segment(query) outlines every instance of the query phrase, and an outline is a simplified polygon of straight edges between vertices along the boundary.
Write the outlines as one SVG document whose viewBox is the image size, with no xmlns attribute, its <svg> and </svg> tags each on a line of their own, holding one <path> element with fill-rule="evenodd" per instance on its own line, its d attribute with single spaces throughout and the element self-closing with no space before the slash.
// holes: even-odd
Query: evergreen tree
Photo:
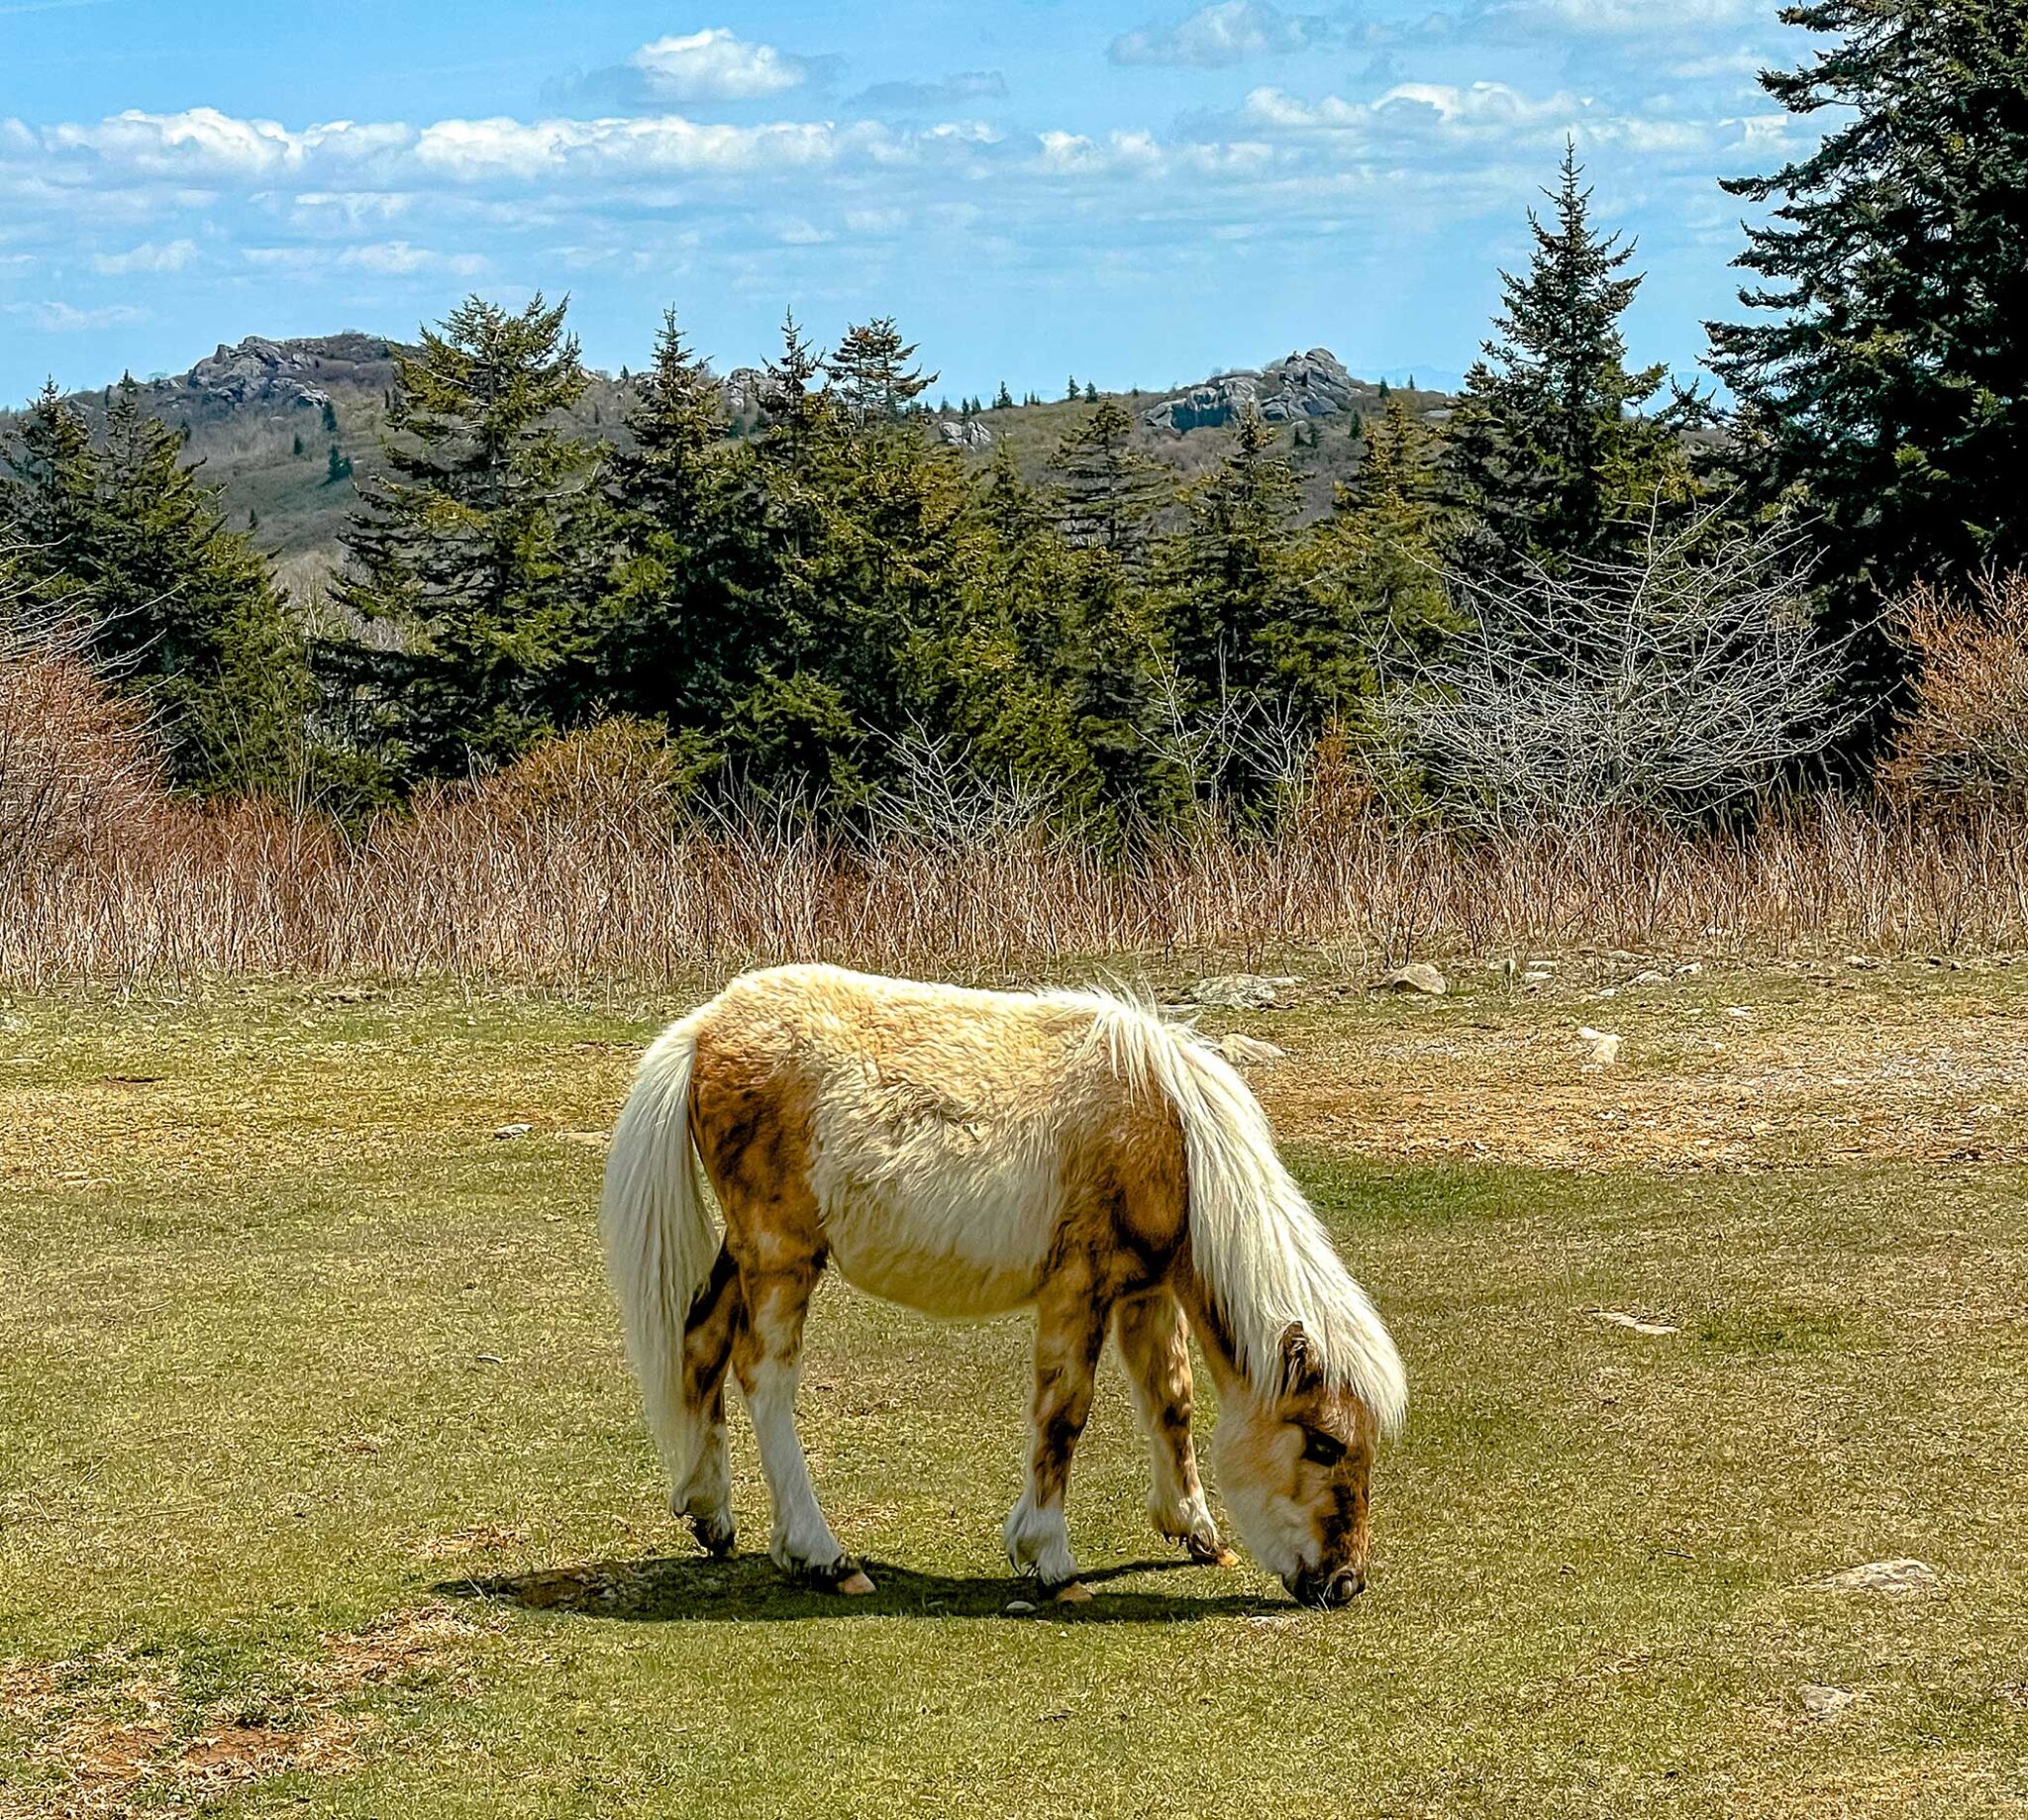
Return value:
<svg viewBox="0 0 2028 1820">
<path fill-rule="evenodd" d="M 1334 721 L 1357 728 L 1364 708 L 1400 657 L 1432 652 L 1456 620 L 1440 571 L 1449 529 L 1433 438 L 1397 398 L 1368 432 L 1364 461 L 1354 480 L 1338 489 L 1332 514 L 1309 531 L 1292 559 L 1303 582 L 1286 617 L 1269 628 L 1267 642 L 1275 685 L 1312 726 Z"/>
<path fill-rule="evenodd" d="M 131 377 L 112 395 L 103 442 L 95 444 L 84 418 L 50 386 L 32 405 L 8 450 L 0 489 L 0 523 L 24 573 L 59 593 L 76 592 L 90 617 L 94 653 L 122 686 L 145 697 L 156 713 L 177 782 L 202 792 L 283 789 L 298 780 L 308 689 L 301 643 L 264 560 L 246 536 L 228 529 L 217 496 L 183 460 L 179 434 L 147 413 Z"/>
<path fill-rule="evenodd" d="M 1286 558 L 1291 545 L 1289 529 L 1300 503 L 1298 481 L 1288 461 L 1275 453 L 1272 432 L 1250 406 L 1242 416 L 1223 463 L 1186 495 L 1187 523 L 1176 545 L 1170 646 L 1177 673 L 1198 701 L 1214 701 L 1223 690 L 1252 693 L 1262 685 L 1267 643 L 1291 608 L 1292 579 Z"/>
<path fill-rule="evenodd" d="M 567 303 L 551 306 L 539 295 L 520 313 L 470 297 L 437 330 L 425 329 L 418 354 L 400 354 L 386 474 L 367 489 L 343 540 L 350 560 L 334 591 L 341 606 L 363 622 L 384 622 L 396 635 L 394 649 L 356 643 L 326 652 L 337 681 L 355 690 L 361 737 L 405 773 L 444 776 L 512 758 L 547 728 L 574 724 L 592 708 L 582 694 L 604 565 L 595 453 L 558 422 L 587 385 L 576 341 L 563 331 Z"/>
<path fill-rule="evenodd" d="M 1006 382 L 1002 380 L 994 400 L 994 410 L 1012 409 L 1014 401 Z"/>
<path fill-rule="evenodd" d="M 1481 520 L 1485 533 L 1472 554 L 1473 564 L 1506 569 L 1526 556 L 1555 564 L 1609 552 L 1660 494 L 1681 498 L 1690 483 L 1679 433 L 1693 404 L 1680 398 L 1651 417 L 1638 414 L 1664 387 L 1664 366 L 1628 371 L 1621 320 L 1643 280 L 1626 269 L 1635 249 L 1594 231 L 1574 150 L 1567 148 L 1549 224 L 1530 211 L 1533 256 L 1524 276 L 1502 273 L 1503 307 L 1448 428 L 1450 463 L 1463 503 Z"/>
<path fill-rule="evenodd" d="M 1098 406 L 1082 426 L 1062 440 L 1050 465 L 1057 498 L 1058 532 L 1072 546 L 1098 545 L 1128 562 L 1138 561 L 1145 552 L 1149 522 L 1167 490 L 1152 462 L 1131 448 L 1132 420 L 1121 406 L 1110 400 Z"/>
<path fill-rule="evenodd" d="M 606 478 L 613 519 L 613 568 L 596 665 L 599 704 L 692 733 L 704 744 L 715 741 L 735 706 L 753 686 L 760 660 L 755 638 L 761 629 L 752 603 L 759 584 L 759 531 L 749 453 L 728 446 L 729 427 L 722 388 L 704 363 L 690 354 L 672 310 L 665 312 L 651 366 L 630 381 L 634 401 L 626 419 L 630 445 L 610 457 Z"/>
<path fill-rule="evenodd" d="M 1774 489 L 1798 489 L 1822 520 L 1828 576 L 1847 624 L 1872 617 L 1879 596 L 1922 578 L 2028 564 L 2028 393 L 2021 380 L 2028 363 L 2028 0 L 1828 0 L 1783 9 L 1782 22 L 1836 39 L 1796 70 L 1766 73 L 1763 85 L 1792 115 L 1834 114 L 1816 149 L 1769 176 L 1727 182 L 1730 193 L 1778 205 L 1738 262 L 1768 281 L 1741 294 L 1755 321 L 1712 325 L 1713 366 L 1743 402 L 1739 432 Z"/>
</svg>

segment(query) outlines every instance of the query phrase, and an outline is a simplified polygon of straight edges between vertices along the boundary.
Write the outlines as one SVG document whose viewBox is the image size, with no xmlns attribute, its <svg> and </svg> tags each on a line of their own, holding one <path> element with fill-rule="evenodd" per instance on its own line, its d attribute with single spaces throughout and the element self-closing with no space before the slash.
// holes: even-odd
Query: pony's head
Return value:
<svg viewBox="0 0 2028 1820">
<path fill-rule="evenodd" d="M 1330 1383 L 1300 1323 L 1293 1323 L 1281 1335 L 1278 1371 L 1263 1373 L 1249 1393 L 1221 1412 L 1214 1443 L 1220 1486 L 1243 1539 L 1262 1566 L 1277 1574 L 1298 1603 L 1323 1609 L 1337 1607 L 1364 1590 L 1369 1542 L 1369 1475 L 1377 1425 L 1369 1408 L 1358 1395 Z"/>
</svg>

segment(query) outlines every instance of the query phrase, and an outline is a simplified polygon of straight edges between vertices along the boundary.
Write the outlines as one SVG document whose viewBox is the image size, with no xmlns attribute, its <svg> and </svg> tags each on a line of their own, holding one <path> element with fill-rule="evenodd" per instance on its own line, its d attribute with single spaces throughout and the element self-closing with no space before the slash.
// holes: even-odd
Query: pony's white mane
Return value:
<svg viewBox="0 0 2028 1820">
<path fill-rule="evenodd" d="M 1176 1109 L 1183 1129 L 1187 1163 L 1188 1223 L 1194 1262 L 1231 1331 L 1240 1365 L 1251 1383 L 1275 1385 L 1282 1371 L 1281 1337 L 1290 1323 L 1300 1322 L 1327 1382 L 1362 1399 L 1384 1434 L 1396 1431 L 1405 1419 L 1407 1394 L 1403 1366 L 1390 1336 L 1365 1291 L 1350 1275 L 1308 1201 L 1280 1162 L 1262 1106 L 1232 1066 L 1193 1031 L 1170 1024 L 1149 1009 L 1106 991 L 1048 993 L 1051 1000 L 1092 1014 L 1094 1041 L 1106 1047 L 1115 1070 L 1133 1085 L 1157 1087 Z"/>
</svg>

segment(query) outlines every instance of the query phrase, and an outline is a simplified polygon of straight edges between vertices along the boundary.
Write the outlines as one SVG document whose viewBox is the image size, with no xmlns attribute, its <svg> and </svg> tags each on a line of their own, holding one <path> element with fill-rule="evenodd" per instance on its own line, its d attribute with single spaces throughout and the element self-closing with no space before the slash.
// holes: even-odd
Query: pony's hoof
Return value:
<svg viewBox="0 0 2028 1820">
<path fill-rule="evenodd" d="M 836 1583 L 835 1591 L 845 1595 L 861 1596 L 872 1593 L 875 1589 L 874 1583 L 862 1569 L 857 1569 Z"/>
<path fill-rule="evenodd" d="M 1239 1557 L 1234 1550 L 1220 1543 L 1207 1544 L 1191 1540 L 1185 1545 L 1189 1560 L 1195 1565 L 1228 1568 L 1238 1565 Z"/>
<path fill-rule="evenodd" d="M 696 1541 L 713 1559 L 722 1559 L 732 1555 L 736 1542 L 736 1529 L 732 1523 L 710 1517 L 692 1516 L 688 1523 Z"/>
<path fill-rule="evenodd" d="M 1065 1604 L 1079 1604 L 1089 1602 L 1095 1597 L 1090 1588 L 1080 1581 L 1073 1580 L 1056 1589 L 1053 1595 L 1056 1602 Z"/>
</svg>

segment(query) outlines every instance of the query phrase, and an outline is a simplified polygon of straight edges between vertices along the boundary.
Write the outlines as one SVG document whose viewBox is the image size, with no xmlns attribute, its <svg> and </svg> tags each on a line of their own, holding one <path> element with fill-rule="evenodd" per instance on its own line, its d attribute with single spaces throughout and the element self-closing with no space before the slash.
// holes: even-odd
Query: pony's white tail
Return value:
<svg viewBox="0 0 2028 1820">
<path fill-rule="evenodd" d="M 1187 1166 L 1188 1222 L 1194 1265 L 1230 1327 L 1244 1372 L 1257 1385 L 1278 1381 L 1281 1336 L 1291 1322 L 1301 1322 L 1328 1380 L 1365 1401 L 1383 1434 L 1395 1432 L 1405 1419 L 1407 1398 L 1404 1368 L 1387 1329 L 1363 1288 L 1350 1276 L 1313 1209 L 1278 1158 L 1265 1112 L 1236 1070 L 1204 1043 L 1137 1006 L 1102 998 L 1097 1031 L 1124 1076 L 1155 1085 L 1176 1109 L 1183 1129 Z"/>
<path fill-rule="evenodd" d="M 600 1229 L 610 1278 L 620 1303 L 629 1361 L 642 1388 L 646 1418 L 673 1486 L 680 1486 L 693 1466 L 698 1426 L 685 1404 L 682 1381 L 682 1353 L 686 1316 L 697 1293 L 708 1281 L 720 1243 L 706 1200 L 689 1123 L 689 1096 L 695 1050 L 694 1018 L 671 1026 L 646 1054 L 616 1127 L 606 1168 L 600 1212 Z"/>
</svg>

